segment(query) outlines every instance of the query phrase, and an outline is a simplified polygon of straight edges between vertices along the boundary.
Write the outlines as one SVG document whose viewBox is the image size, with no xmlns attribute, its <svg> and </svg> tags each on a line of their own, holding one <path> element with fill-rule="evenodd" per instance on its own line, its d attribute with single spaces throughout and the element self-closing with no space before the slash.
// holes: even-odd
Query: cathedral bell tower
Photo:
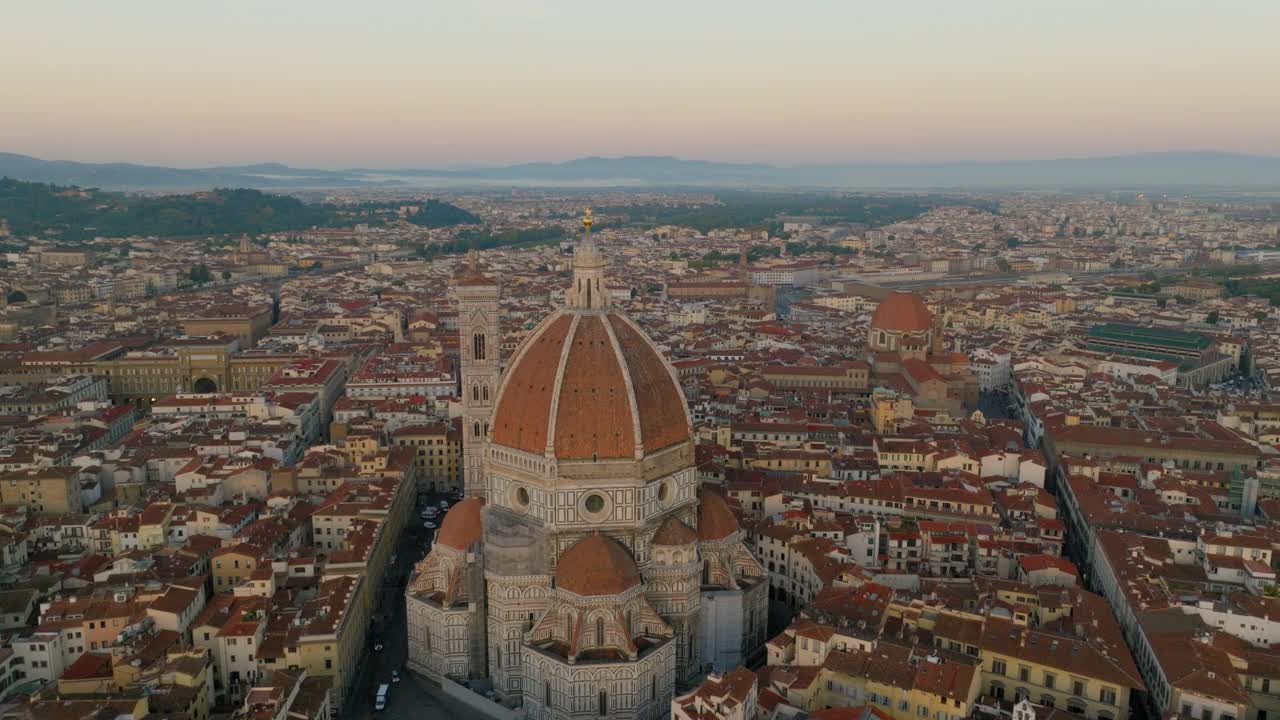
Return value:
<svg viewBox="0 0 1280 720">
<path fill-rule="evenodd" d="M 479 269 L 476 251 L 472 250 L 465 270 L 455 277 L 455 292 L 458 304 L 458 325 L 460 333 L 461 385 L 463 400 L 463 488 L 467 496 L 485 496 L 486 486 L 483 470 L 484 449 L 488 439 L 501 368 L 500 356 L 499 289 L 497 283 Z"/>
</svg>

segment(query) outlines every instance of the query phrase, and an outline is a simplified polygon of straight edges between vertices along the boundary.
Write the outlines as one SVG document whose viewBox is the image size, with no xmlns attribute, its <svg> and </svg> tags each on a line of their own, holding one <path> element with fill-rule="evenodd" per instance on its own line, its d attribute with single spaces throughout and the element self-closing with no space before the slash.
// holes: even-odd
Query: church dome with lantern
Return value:
<svg viewBox="0 0 1280 720">
<path fill-rule="evenodd" d="M 525 708 L 528 717 L 568 717 L 576 697 L 592 697 L 595 711 L 617 718 L 650 718 L 667 711 L 673 693 L 710 667 L 739 663 L 766 638 L 768 575 L 743 543 L 734 512 L 722 496 L 700 490 L 694 465 L 691 419 L 676 373 L 647 334 L 612 302 L 606 282 L 608 262 L 591 235 L 588 212 L 563 305 L 544 318 L 511 355 L 497 385 L 490 417 L 475 416 L 465 442 L 482 439 L 481 472 L 466 479 L 478 496 L 455 522 L 445 519 L 446 541 L 420 565 L 433 579 L 410 597 L 410 666 L 434 677 L 487 678 L 502 701 Z M 456 280 L 460 289 L 488 281 L 473 265 Z M 463 387 L 468 387 L 469 369 L 479 366 L 479 351 L 463 355 Z M 486 600 L 463 608 L 462 600 L 480 596 Z M 707 592 L 717 593 L 714 605 L 701 600 Z M 440 588 L 461 588 L 452 594 L 441 594 Z"/>
</svg>

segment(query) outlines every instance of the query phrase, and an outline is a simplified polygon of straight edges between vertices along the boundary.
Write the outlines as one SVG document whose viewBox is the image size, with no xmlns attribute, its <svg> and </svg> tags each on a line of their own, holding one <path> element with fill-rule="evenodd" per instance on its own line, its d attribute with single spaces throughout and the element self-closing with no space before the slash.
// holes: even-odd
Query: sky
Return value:
<svg viewBox="0 0 1280 720">
<path fill-rule="evenodd" d="M 188 167 L 274 161 L 305 167 L 455 167 L 566 160 L 589 155 L 675 155 L 683 158 L 780 164 L 1036 159 L 1192 149 L 1280 155 L 1280 3 L 1275 0 L 1159 0 L 838 0 L 647 0 L 643 2 L 556 0 L 220 0 L 213 2 L 158 0 L 8 0 L 0 24 L 0 151 L 89 162 L 122 161 Z"/>
</svg>

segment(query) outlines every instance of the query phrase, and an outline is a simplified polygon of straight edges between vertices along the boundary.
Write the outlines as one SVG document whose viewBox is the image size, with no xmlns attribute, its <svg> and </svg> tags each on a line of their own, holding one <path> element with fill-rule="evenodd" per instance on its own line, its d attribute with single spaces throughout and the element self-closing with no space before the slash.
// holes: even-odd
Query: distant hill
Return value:
<svg viewBox="0 0 1280 720">
<path fill-rule="evenodd" d="M 923 164 L 855 163 L 782 167 L 763 164 L 714 162 L 661 156 L 589 157 L 562 162 L 527 163 L 501 167 L 452 170 L 421 168 L 382 169 L 360 168 L 335 171 L 295 168 L 275 163 L 193 169 L 181 169 L 120 163 L 97 164 L 46 160 L 0 152 L 0 175 L 31 181 L 125 190 L 204 189 L 216 187 L 283 188 L 382 186 L 490 186 L 502 184 L 616 186 L 694 186 L 728 188 L 994 189 L 1085 188 L 1098 190 L 1212 187 L 1280 189 L 1280 157 L 1204 151 L 1149 153 L 1080 159 L 1058 159 L 1006 162 L 964 162 Z"/>
<path fill-rule="evenodd" d="M 122 190 L 203 190 L 218 187 L 270 188 L 283 187 L 338 187 L 364 184 L 364 180 L 338 172 L 292 168 L 274 163 L 201 169 L 183 169 L 125 163 L 85 163 L 69 161 L 51 161 L 10 153 L 0 153 L 0 177 L 60 185 Z"/>
<path fill-rule="evenodd" d="M 1161 187 L 1246 187 L 1280 189 L 1280 157 L 1246 155 L 1210 151 L 1147 153 L 1097 158 L 897 165 L 883 164 L 815 166 L 787 170 L 793 179 L 821 185 L 844 185 L 869 187 L 1067 188 L 1119 189 Z"/>
<path fill-rule="evenodd" d="M 719 182 L 734 184 L 743 183 L 767 182 L 777 169 L 768 165 L 731 163 L 680 159 L 666 156 L 626 156 L 618 158 L 588 157 L 558 163 L 546 162 L 520 164 L 503 167 L 448 171 L 417 169 L 382 171 L 397 174 L 491 180 L 532 180 L 558 182 L 608 181 L 640 181 L 653 184 L 705 184 Z"/>
</svg>

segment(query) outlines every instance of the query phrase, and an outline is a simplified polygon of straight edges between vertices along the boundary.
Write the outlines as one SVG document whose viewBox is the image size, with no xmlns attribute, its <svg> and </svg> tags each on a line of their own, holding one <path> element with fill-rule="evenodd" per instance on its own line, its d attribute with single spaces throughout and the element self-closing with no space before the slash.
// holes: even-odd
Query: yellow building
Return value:
<svg viewBox="0 0 1280 720">
<path fill-rule="evenodd" d="M 93 363 L 92 373 L 107 376 L 110 382 L 110 394 L 114 399 L 147 401 L 179 392 L 238 392 L 259 390 L 278 370 L 298 359 L 293 355 L 264 355 L 235 353 L 230 345 L 214 343 L 198 343 L 173 348 L 171 352 L 125 354 Z"/>
<path fill-rule="evenodd" d="M 56 514 L 79 513 L 82 509 L 78 468 L 66 466 L 52 466 L 37 469 L 17 470 L 0 475 L 0 504 L 26 506 L 30 512 Z"/>
<path fill-rule="evenodd" d="M 790 450 L 765 451 L 753 458 L 744 459 L 746 466 L 753 469 L 809 474 L 818 477 L 830 477 L 832 471 L 831 456 L 827 453 L 818 451 Z"/>
<path fill-rule="evenodd" d="M 303 668 L 310 677 L 323 677 L 333 680 L 330 695 L 335 714 L 341 711 L 345 701 L 354 701 L 350 696 L 358 676 L 370 619 L 368 608 L 357 601 L 366 579 L 362 577 L 342 576 L 323 580 L 314 597 L 298 606 L 280 611 L 289 621 L 283 635 L 277 636 L 269 633 L 261 647 L 259 659 L 264 669 Z"/>
<path fill-rule="evenodd" d="M 407 425 L 392 434 L 392 443 L 397 446 L 408 446 L 413 448 L 419 488 L 432 492 L 457 490 L 461 488 L 462 442 L 461 433 L 450 424 L 442 423 Z"/>
<path fill-rule="evenodd" d="M 968 716 L 980 692 L 979 675 L 976 664 L 962 657 L 953 658 L 927 654 L 907 647 L 882 643 L 872 651 L 852 650 L 831 650 L 822 665 L 813 687 L 809 710 L 857 705 L 872 706 L 898 720 L 959 720 Z"/>
<path fill-rule="evenodd" d="M 245 543 L 241 543 L 233 546 L 221 548 L 213 554 L 211 564 L 215 592 L 230 591 L 248 579 L 257 568 L 270 566 L 261 547 Z"/>
<path fill-rule="evenodd" d="M 207 336 L 219 333 L 238 338 L 245 349 L 253 347 L 259 339 L 266 335 L 271 325 L 272 309 L 270 305 L 227 304 L 203 309 L 199 314 L 186 317 L 181 319 L 183 330 L 186 334 L 194 336 Z"/>
<path fill-rule="evenodd" d="M 868 388 L 870 367 L 865 362 L 855 361 L 844 365 L 830 366 L 792 366 L 772 365 L 764 367 L 762 374 L 767 381 L 778 388 L 841 391 L 864 391 Z"/>
<path fill-rule="evenodd" d="M 167 545 L 168 537 L 174 506 L 169 503 L 158 503 L 150 503 L 143 511 L 139 517 L 138 524 L 138 535 L 137 544 L 139 548 L 147 549 Z"/>
</svg>

